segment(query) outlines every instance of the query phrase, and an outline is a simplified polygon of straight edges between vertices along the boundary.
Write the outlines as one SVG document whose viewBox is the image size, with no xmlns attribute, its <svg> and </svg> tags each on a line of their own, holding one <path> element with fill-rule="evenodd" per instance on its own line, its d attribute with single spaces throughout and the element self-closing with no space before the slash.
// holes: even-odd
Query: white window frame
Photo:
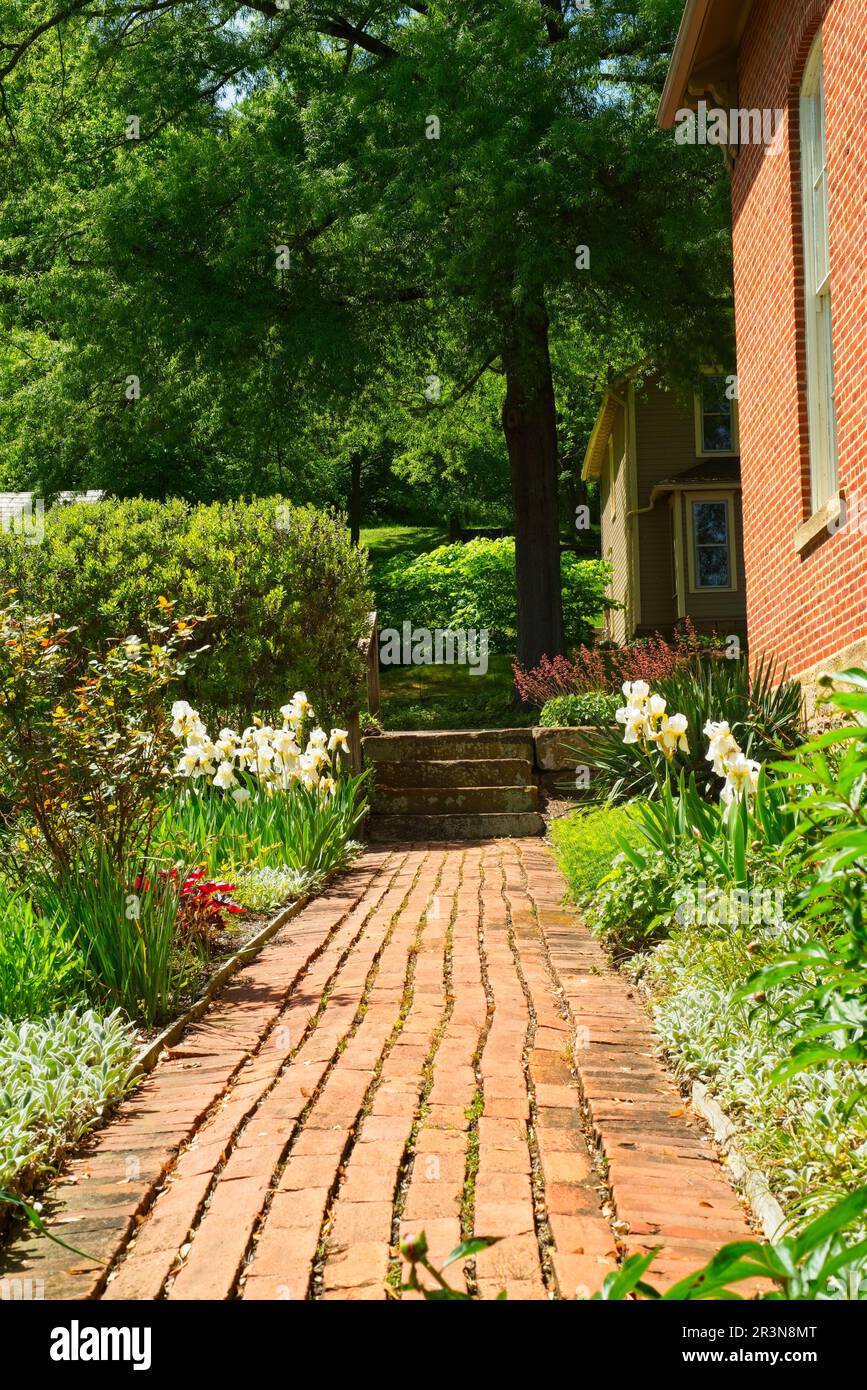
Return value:
<svg viewBox="0 0 867 1390">
<path fill-rule="evenodd" d="M 707 450 L 704 444 L 704 422 L 705 406 L 703 392 L 696 390 L 694 396 L 696 456 L 702 458 L 738 457 L 740 452 L 739 435 L 739 417 L 738 402 L 735 398 L 731 401 L 732 411 L 732 439 L 734 447 L 730 450 Z M 703 375 L 710 377 L 728 378 L 729 373 L 705 368 Z"/>
<path fill-rule="evenodd" d="M 807 59 L 800 95 L 801 193 L 805 289 L 805 312 L 811 499 L 813 514 L 818 512 L 834 497 L 838 486 L 838 461 L 833 342 L 827 159 L 825 124 L 825 88 L 821 29 Z"/>
<path fill-rule="evenodd" d="M 737 592 L 738 586 L 737 559 L 735 543 L 735 519 L 734 496 L 730 491 L 692 491 L 683 493 L 687 515 L 687 551 L 689 586 L 690 593 L 706 595 Z M 700 585 L 697 579 L 697 559 L 693 504 L 703 502 L 725 502 L 727 510 L 727 540 L 729 575 L 730 582 L 728 586 L 718 586 Z"/>
</svg>

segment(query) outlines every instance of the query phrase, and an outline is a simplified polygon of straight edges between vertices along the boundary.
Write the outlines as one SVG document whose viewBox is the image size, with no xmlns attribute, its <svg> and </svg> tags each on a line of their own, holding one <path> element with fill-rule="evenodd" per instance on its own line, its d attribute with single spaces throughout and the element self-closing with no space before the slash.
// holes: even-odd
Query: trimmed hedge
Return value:
<svg viewBox="0 0 867 1390">
<path fill-rule="evenodd" d="M 447 545 L 418 556 L 398 556 L 382 567 L 377 580 L 380 627 L 400 629 L 404 622 L 426 629 L 480 629 L 489 631 L 490 651 L 511 654 L 515 651 L 517 618 L 514 538 L 484 539 Z M 592 640 L 593 628 L 606 606 L 605 590 L 609 575 L 609 566 L 598 560 L 581 560 L 566 551 L 561 563 L 564 624 L 568 646 Z"/>
<path fill-rule="evenodd" d="M 52 508 L 47 514 L 44 541 L 27 546 L 17 534 L 0 535 L 0 587 L 18 589 L 21 601 L 35 609 L 58 611 L 65 624 L 79 627 L 73 641 L 83 650 L 112 637 L 140 632 L 154 616 L 159 595 L 177 601 L 177 613 L 215 614 L 204 630 L 209 649 L 191 666 L 182 694 L 206 711 L 243 715 L 278 707 L 298 688 L 306 689 L 322 721 L 344 716 L 356 706 L 364 674 L 358 646 L 372 606 L 365 551 L 352 547 L 345 524 L 330 513 L 292 505 L 277 497 L 194 506 L 178 499 L 161 502 L 138 498 Z"/>
</svg>

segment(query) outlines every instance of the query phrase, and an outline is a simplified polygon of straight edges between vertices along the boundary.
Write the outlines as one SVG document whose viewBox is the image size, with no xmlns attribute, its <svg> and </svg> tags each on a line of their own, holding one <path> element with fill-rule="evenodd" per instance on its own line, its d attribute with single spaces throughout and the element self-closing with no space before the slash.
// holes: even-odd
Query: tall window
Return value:
<svg viewBox="0 0 867 1390">
<path fill-rule="evenodd" d="M 732 399 L 729 386 L 731 378 L 724 375 L 706 374 L 703 380 L 702 389 L 696 397 L 696 449 L 699 456 L 722 455 L 735 455 L 738 451 L 738 426 L 736 402 Z"/>
<path fill-rule="evenodd" d="M 727 493 L 688 499 L 691 543 L 690 554 L 690 586 L 693 592 L 704 590 L 731 590 L 735 588 L 732 540 L 733 534 L 732 500 Z"/>
<path fill-rule="evenodd" d="M 825 92 L 821 32 L 813 46 L 805 71 L 800 98 L 800 132 L 806 304 L 806 330 L 812 510 L 817 512 L 837 490 L 837 447 L 833 350 L 825 112 Z"/>
</svg>

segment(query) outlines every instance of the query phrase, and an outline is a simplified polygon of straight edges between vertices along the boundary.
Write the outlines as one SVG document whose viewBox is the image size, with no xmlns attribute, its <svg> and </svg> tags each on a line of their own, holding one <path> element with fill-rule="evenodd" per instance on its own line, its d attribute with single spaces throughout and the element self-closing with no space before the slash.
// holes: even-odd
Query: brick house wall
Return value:
<svg viewBox="0 0 867 1390">
<path fill-rule="evenodd" d="M 867 665 L 867 138 L 867 3 L 863 0 L 755 0 L 739 47 L 739 107 L 783 109 L 783 130 L 774 155 L 757 145 L 741 146 L 732 171 L 733 227 L 748 625 L 752 652 L 774 654 L 809 685 L 819 671 L 855 661 Z M 807 550 L 795 551 L 795 532 L 811 517 L 800 180 L 799 97 L 805 62 L 821 23 L 825 69 L 832 303 L 840 486 L 852 518 L 853 501 L 864 528 L 847 526 L 834 535 L 824 529 Z"/>
</svg>

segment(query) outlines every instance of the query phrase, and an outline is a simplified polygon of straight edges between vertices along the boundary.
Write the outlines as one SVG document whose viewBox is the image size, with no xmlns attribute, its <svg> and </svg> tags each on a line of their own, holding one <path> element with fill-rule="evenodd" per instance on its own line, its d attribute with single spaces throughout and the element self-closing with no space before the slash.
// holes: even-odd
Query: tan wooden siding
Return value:
<svg viewBox="0 0 867 1390">
<path fill-rule="evenodd" d="M 734 544 L 737 579 L 737 590 L 716 593 L 710 590 L 689 591 L 689 556 L 685 556 L 685 574 L 687 587 L 686 600 L 687 611 L 697 623 L 730 620 L 735 624 L 744 625 L 746 616 L 744 556 L 741 494 L 736 489 L 733 494 L 734 530 Z M 682 509 L 684 544 L 687 549 L 692 543 L 692 533 L 689 523 L 688 508 L 691 496 L 698 498 L 702 493 L 691 494 L 685 491 L 677 496 L 677 501 Z"/>
<path fill-rule="evenodd" d="M 676 588 L 674 569 L 674 547 L 670 509 L 665 498 L 661 498 L 651 512 L 639 516 L 640 536 L 640 564 L 642 595 L 641 628 L 669 628 L 677 622 Z"/>
<path fill-rule="evenodd" d="M 686 404 L 672 391 L 667 391 L 650 381 L 640 391 L 636 389 L 636 414 L 638 507 L 648 506 L 652 488 L 663 479 L 669 478 L 707 460 L 698 457 L 696 451 L 694 410 L 691 402 Z"/>
<path fill-rule="evenodd" d="M 631 605 L 630 585 L 628 500 L 624 411 L 619 409 L 612 434 L 614 466 L 614 485 L 612 493 L 609 462 L 607 456 L 600 475 L 601 541 L 602 557 L 612 565 L 612 578 L 609 590 L 610 595 L 621 607 L 609 613 L 607 621 L 607 634 L 615 642 L 624 642 L 628 635 L 627 627 Z"/>
<path fill-rule="evenodd" d="M 672 391 L 666 391 L 651 379 L 636 394 L 636 433 L 638 508 L 647 508 L 654 486 L 708 460 L 697 455 L 694 408 Z M 641 630 L 670 627 L 678 621 L 674 556 L 673 518 L 668 500 L 662 496 L 651 511 L 638 515 L 642 603 Z M 743 564 L 743 539 L 740 491 L 734 489 L 735 541 L 738 584 L 736 592 L 690 592 L 688 555 L 684 554 L 685 598 L 686 613 L 699 624 L 729 621 L 742 626 L 745 619 L 745 582 Z M 682 510 L 684 547 L 691 543 L 683 496 L 676 499 Z"/>
</svg>

